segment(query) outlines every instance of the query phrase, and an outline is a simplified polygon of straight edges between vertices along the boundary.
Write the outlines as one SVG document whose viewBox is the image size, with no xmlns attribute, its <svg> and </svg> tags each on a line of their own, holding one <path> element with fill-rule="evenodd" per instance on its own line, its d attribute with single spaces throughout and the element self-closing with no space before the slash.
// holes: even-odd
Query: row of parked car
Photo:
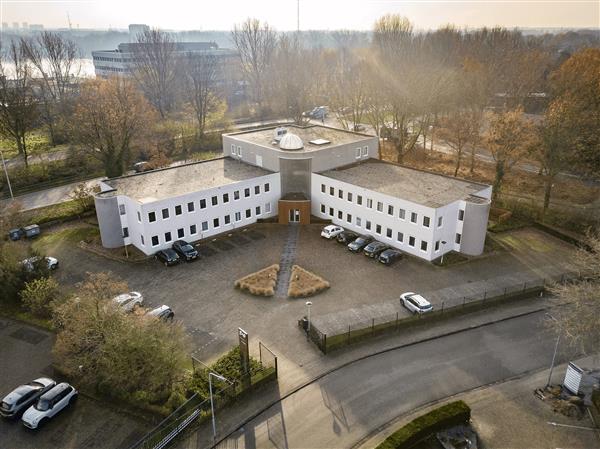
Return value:
<svg viewBox="0 0 600 449">
<path fill-rule="evenodd" d="M 364 255 L 371 258 L 375 258 L 380 262 L 386 265 L 390 265 L 403 257 L 402 252 L 374 239 L 370 236 L 360 235 L 336 225 L 328 225 L 321 231 L 321 236 L 327 239 L 335 239 L 340 243 L 346 244 L 349 250 L 356 253 L 362 251 Z M 400 295 L 400 302 L 406 309 L 415 314 L 423 314 L 433 311 L 433 306 L 428 300 L 418 293 L 412 292 L 407 292 Z"/>
<path fill-rule="evenodd" d="M 170 266 L 178 264 L 182 260 L 190 262 L 199 258 L 199 253 L 192 245 L 184 240 L 177 240 L 171 245 L 173 247 L 158 251 L 155 255 L 155 259 L 162 263 L 166 266 Z"/>
<path fill-rule="evenodd" d="M 144 300 L 143 296 L 140 292 L 134 291 L 121 294 L 113 298 L 113 300 L 124 312 L 134 312 L 138 310 L 142 307 Z M 158 307 L 150 310 L 142 311 L 148 316 L 153 316 L 165 321 L 172 321 L 174 318 L 174 312 L 168 305 L 162 305 Z"/>
</svg>

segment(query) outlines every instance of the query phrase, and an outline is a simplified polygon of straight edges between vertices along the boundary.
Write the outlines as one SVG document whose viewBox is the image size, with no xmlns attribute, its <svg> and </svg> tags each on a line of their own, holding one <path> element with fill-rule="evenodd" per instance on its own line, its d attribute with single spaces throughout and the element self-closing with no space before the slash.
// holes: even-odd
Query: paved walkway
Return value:
<svg viewBox="0 0 600 449">
<path fill-rule="evenodd" d="M 289 224 L 287 236 L 282 252 L 279 264 L 280 268 L 278 275 L 278 279 L 275 296 L 279 299 L 286 299 L 288 290 L 291 273 L 291 269 L 295 259 L 298 241 L 299 231 L 300 226 L 297 224 Z"/>
</svg>

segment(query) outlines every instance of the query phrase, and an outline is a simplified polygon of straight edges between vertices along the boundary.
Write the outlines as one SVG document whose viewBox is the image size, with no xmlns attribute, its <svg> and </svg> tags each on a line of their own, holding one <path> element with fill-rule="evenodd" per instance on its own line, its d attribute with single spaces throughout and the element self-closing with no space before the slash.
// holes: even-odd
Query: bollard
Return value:
<svg viewBox="0 0 600 449">
<path fill-rule="evenodd" d="M 466 302 L 466 296 L 463 296 L 463 308 L 465 306 Z"/>
<path fill-rule="evenodd" d="M 396 331 L 398 331 L 398 324 L 399 318 L 399 314 L 397 311 L 396 316 Z"/>
<path fill-rule="evenodd" d="M 485 301 L 487 295 L 487 291 L 484 291 L 483 301 L 484 300 Z"/>
<path fill-rule="evenodd" d="M 372 334 L 374 334 L 374 317 L 372 320 Z"/>
<path fill-rule="evenodd" d="M 442 301 L 441 308 L 441 314 L 443 314 L 444 308 L 444 301 Z"/>
</svg>

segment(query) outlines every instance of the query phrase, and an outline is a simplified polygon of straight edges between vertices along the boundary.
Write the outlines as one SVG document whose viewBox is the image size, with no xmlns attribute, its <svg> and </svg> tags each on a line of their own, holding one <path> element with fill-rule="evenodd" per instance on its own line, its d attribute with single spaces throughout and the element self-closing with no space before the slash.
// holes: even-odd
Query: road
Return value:
<svg viewBox="0 0 600 449">
<path fill-rule="evenodd" d="M 349 448 L 379 427 L 401 415 L 427 403 L 529 371 L 547 367 L 550 363 L 554 342 L 545 334 L 541 325 L 542 312 L 463 332 L 444 338 L 418 344 L 365 359 L 333 372 L 285 399 L 261 414 L 220 444 L 218 448 Z"/>
</svg>

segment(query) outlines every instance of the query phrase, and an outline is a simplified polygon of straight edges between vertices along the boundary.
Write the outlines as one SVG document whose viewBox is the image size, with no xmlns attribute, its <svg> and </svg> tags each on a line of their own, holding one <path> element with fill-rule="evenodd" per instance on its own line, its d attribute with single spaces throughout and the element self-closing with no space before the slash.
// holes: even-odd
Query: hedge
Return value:
<svg viewBox="0 0 600 449">
<path fill-rule="evenodd" d="M 599 414 L 600 412 L 600 390 L 594 390 L 592 393 L 592 402 L 596 408 Z"/>
<path fill-rule="evenodd" d="M 447 428 L 465 423 L 469 421 L 471 411 L 469 406 L 464 401 L 455 401 L 442 406 L 433 410 L 428 413 L 417 418 L 395 432 L 379 445 L 375 449 L 406 449 L 426 438 L 433 433 Z"/>
</svg>

